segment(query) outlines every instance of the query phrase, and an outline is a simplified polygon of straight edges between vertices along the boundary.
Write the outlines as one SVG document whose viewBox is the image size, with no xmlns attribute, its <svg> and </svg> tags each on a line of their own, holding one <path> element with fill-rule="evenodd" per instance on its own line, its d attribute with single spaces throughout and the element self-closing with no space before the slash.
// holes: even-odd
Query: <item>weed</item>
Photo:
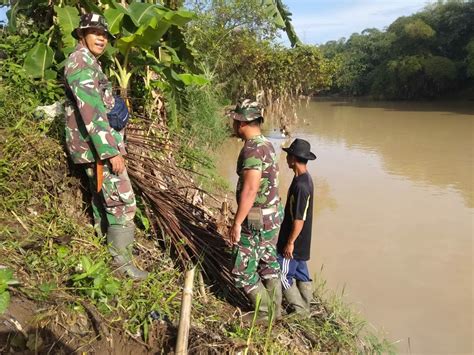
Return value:
<svg viewBox="0 0 474 355">
<path fill-rule="evenodd" d="M 7 268 L 0 268 L 0 315 L 4 313 L 8 307 L 10 300 L 10 294 L 8 290 L 8 286 L 17 285 L 18 283 L 13 277 L 13 271 Z"/>
</svg>

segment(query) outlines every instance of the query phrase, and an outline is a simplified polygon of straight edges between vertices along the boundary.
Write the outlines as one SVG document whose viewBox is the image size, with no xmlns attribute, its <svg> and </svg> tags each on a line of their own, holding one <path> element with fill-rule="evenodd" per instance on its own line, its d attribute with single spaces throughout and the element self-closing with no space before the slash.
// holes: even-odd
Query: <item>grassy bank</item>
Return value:
<svg viewBox="0 0 474 355">
<path fill-rule="evenodd" d="M 62 145 L 62 125 L 60 117 L 51 121 L 40 118 L 32 112 L 38 103 L 30 93 L 0 84 L 0 204 L 0 312 L 0 320 L 0 352 L 27 351 L 42 353 L 78 353 L 85 352 L 144 353 L 174 350 L 183 279 L 183 272 L 167 249 L 163 249 L 159 236 L 145 226 L 139 232 L 136 250 L 138 264 L 152 273 L 145 282 L 135 282 L 121 277 L 111 265 L 111 259 L 104 241 L 94 235 L 87 203 L 88 198 L 85 180 L 81 172 L 68 164 Z M 208 279 L 206 287 L 206 297 L 196 291 L 193 301 L 190 352 L 236 352 L 241 351 L 253 353 L 272 352 L 386 352 L 391 349 L 386 341 L 366 333 L 363 322 L 336 297 L 323 297 L 324 282 L 320 282 L 312 307 L 312 318 L 307 320 L 287 320 L 278 322 L 271 327 L 246 325 L 241 322 L 239 309 L 214 294 L 213 280 Z M 180 162 L 192 161 L 187 153 L 175 158 Z M 145 220 L 138 217 L 137 224 L 143 226 Z M 194 149 L 189 145 L 185 151 Z"/>
</svg>

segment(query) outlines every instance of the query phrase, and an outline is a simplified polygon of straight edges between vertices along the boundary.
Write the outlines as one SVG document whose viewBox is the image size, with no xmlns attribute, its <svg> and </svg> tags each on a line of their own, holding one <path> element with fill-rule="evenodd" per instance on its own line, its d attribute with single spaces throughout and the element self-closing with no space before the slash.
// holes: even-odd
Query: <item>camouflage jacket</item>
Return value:
<svg viewBox="0 0 474 355">
<path fill-rule="evenodd" d="M 279 170 L 275 151 L 272 144 L 262 134 L 246 141 L 240 153 L 237 164 L 237 173 L 239 177 L 237 185 L 237 201 L 240 201 L 240 196 L 243 185 L 243 170 L 255 169 L 262 172 L 259 189 L 253 206 L 266 208 L 278 204 L 280 200 L 278 192 L 278 178 Z"/>
<path fill-rule="evenodd" d="M 110 158 L 119 154 L 126 154 L 122 133 L 116 131 L 110 127 L 106 114 L 108 110 L 112 109 L 114 102 L 111 85 L 94 55 L 84 46 L 79 44 L 66 61 L 65 66 L 66 89 L 68 93 L 65 107 L 66 115 L 65 129 L 66 137 L 66 146 L 74 163 L 80 164 L 93 162 L 98 158 L 102 160 Z"/>
</svg>

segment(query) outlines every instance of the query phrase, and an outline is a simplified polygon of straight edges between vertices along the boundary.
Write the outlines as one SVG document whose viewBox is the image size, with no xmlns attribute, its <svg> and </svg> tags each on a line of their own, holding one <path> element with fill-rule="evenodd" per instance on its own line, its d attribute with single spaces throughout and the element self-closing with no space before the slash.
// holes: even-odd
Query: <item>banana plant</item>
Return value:
<svg viewBox="0 0 474 355">
<path fill-rule="evenodd" d="M 268 17 L 272 19 L 274 23 L 277 27 L 286 31 L 292 47 L 300 46 L 302 43 L 299 39 L 293 27 L 291 22 L 291 18 L 292 14 L 283 3 L 282 0 L 254 0 L 259 2 L 264 9 Z"/>
<path fill-rule="evenodd" d="M 118 54 L 119 60 L 115 60 L 115 70 L 113 74 L 116 78 L 125 97 L 134 72 L 145 71 L 145 67 L 152 68 L 159 71 L 159 78 L 170 83 L 174 87 L 179 88 L 188 85 L 201 85 L 207 82 L 203 76 L 197 75 L 192 72 L 183 72 L 186 67 L 197 73 L 195 67 L 189 64 L 192 60 L 191 56 L 187 56 L 184 63 L 177 54 L 187 53 L 182 50 L 186 45 L 180 29 L 188 22 L 195 17 L 195 13 L 177 8 L 182 0 L 170 0 L 165 2 L 167 6 L 161 5 L 162 1 L 155 0 L 144 2 L 137 0 L 102 0 L 98 2 L 91 0 L 0 0 L 0 4 L 10 5 L 9 18 L 9 25 L 15 28 L 17 16 L 36 17 L 35 7 L 40 7 L 45 14 L 55 13 L 53 17 L 41 19 L 42 26 L 49 23 L 53 20 L 54 24 L 41 38 L 27 54 L 23 66 L 24 70 L 32 77 L 47 80 L 56 78 L 56 73 L 53 69 L 56 59 L 67 57 L 74 49 L 76 43 L 71 34 L 72 30 L 78 26 L 80 12 L 94 12 L 105 16 L 109 25 L 109 31 L 119 38 L 107 48 L 108 53 Z M 59 33 L 62 41 L 50 42 Z"/>
<path fill-rule="evenodd" d="M 110 8 L 103 12 L 110 26 L 111 34 L 123 34 L 116 42 L 115 46 L 123 56 L 123 61 L 117 65 L 118 70 L 113 72 L 117 78 L 124 96 L 126 96 L 129 81 L 132 74 L 129 65 L 131 52 L 135 59 L 140 59 L 142 63 L 151 64 L 153 69 L 163 73 L 168 80 L 175 81 L 185 85 L 200 84 L 206 82 L 202 76 L 188 73 L 187 75 L 175 74 L 171 67 L 183 64 L 173 49 L 163 44 L 162 38 L 172 26 L 182 27 L 194 17 L 194 13 L 183 10 L 171 10 L 159 4 L 132 2 L 127 8 L 113 1 L 109 1 Z"/>
</svg>

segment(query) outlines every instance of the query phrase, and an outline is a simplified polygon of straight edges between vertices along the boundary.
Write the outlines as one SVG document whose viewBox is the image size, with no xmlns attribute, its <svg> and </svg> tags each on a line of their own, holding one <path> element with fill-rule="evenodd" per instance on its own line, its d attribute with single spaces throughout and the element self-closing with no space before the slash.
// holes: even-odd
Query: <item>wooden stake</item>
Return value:
<svg viewBox="0 0 474 355">
<path fill-rule="evenodd" d="M 180 314 L 180 318 L 175 353 L 178 354 L 187 354 L 188 340 L 189 336 L 190 322 L 193 288 L 193 284 L 195 271 L 195 266 L 192 269 L 186 272 L 184 285 L 182 297 L 182 302 Z"/>
</svg>

